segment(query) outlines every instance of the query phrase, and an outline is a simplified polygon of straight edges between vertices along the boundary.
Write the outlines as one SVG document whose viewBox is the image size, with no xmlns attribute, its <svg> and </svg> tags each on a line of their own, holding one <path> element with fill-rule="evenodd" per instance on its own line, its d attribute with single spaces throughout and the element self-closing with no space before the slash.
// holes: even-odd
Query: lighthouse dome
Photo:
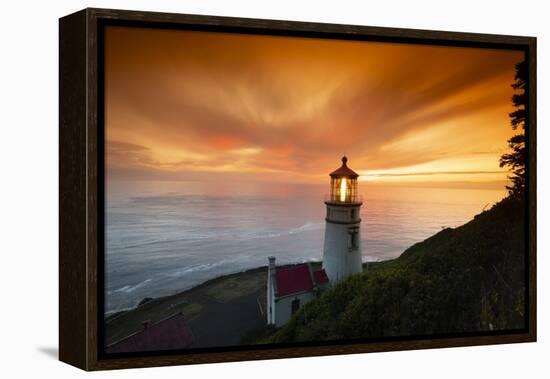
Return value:
<svg viewBox="0 0 550 379">
<path fill-rule="evenodd" d="M 335 178 L 340 178 L 344 177 L 352 179 L 356 179 L 359 175 L 347 166 L 348 157 L 344 156 L 342 158 L 342 164 L 339 168 L 334 171 L 330 173 L 330 177 Z"/>
</svg>

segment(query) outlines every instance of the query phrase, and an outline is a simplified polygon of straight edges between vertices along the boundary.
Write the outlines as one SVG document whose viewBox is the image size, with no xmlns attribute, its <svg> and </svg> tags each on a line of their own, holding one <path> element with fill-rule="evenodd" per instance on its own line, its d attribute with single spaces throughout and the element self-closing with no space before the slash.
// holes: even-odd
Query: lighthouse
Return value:
<svg viewBox="0 0 550 379">
<path fill-rule="evenodd" d="M 323 266 L 332 286 L 351 275 L 362 271 L 362 260 L 360 230 L 360 210 L 362 202 L 357 192 L 357 180 L 359 175 L 347 166 L 348 159 L 345 155 L 342 159 L 342 165 L 330 174 L 331 181 L 330 194 L 325 198 L 326 212 L 326 220 L 323 257 Z"/>
</svg>

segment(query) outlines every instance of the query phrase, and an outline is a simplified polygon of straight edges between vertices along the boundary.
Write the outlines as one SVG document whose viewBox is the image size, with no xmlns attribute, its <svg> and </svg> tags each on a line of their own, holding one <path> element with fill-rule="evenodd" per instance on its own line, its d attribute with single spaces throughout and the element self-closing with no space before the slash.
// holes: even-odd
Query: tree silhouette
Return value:
<svg viewBox="0 0 550 379">
<path fill-rule="evenodd" d="M 524 195 L 526 182 L 525 167 L 526 157 L 525 132 L 525 128 L 527 117 L 527 110 L 526 106 L 527 100 L 526 88 L 527 72 L 527 66 L 525 60 L 515 65 L 516 72 L 515 77 L 515 82 L 511 85 L 513 89 L 519 91 L 512 96 L 512 102 L 516 110 L 510 113 L 511 125 L 513 130 L 519 129 L 520 133 L 514 135 L 508 141 L 511 152 L 503 154 L 500 159 L 500 167 L 508 167 L 510 171 L 509 177 L 511 184 L 506 186 L 510 196 L 519 198 Z"/>
</svg>

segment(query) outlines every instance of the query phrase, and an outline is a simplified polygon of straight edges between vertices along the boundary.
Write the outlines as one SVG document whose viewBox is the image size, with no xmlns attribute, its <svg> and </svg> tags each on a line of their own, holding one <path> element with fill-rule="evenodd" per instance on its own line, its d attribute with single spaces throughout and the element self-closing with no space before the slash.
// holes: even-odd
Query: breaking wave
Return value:
<svg viewBox="0 0 550 379">
<path fill-rule="evenodd" d="M 131 286 L 132 285 L 127 285 L 115 290 L 109 291 L 107 292 L 110 293 L 115 293 L 122 292 L 127 294 L 131 293 L 140 288 L 146 285 L 153 280 L 151 279 L 147 279 L 135 285 Z"/>
</svg>

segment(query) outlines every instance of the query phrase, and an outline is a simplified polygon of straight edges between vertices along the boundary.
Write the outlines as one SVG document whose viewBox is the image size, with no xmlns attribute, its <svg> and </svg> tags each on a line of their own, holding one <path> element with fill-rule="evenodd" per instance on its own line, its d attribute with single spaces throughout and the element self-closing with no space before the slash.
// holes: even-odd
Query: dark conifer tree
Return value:
<svg viewBox="0 0 550 379">
<path fill-rule="evenodd" d="M 527 96 L 526 92 L 527 70 L 526 62 L 523 61 L 516 64 L 515 82 L 511 86 L 517 91 L 512 97 L 512 102 L 516 110 L 509 114 L 513 130 L 519 131 L 507 141 L 511 151 L 502 155 L 500 159 L 500 167 L 508 167 L 510 171 L 509 179 L 511 183 L 505 187 L 508 189 L 510 196 L 519 198 L 523 197 L 525 189 L 526 181 L 525 165 L 527 157 L 526 153 L 525 136 L 525 128 L 527 117 Z"/>
</svg>

